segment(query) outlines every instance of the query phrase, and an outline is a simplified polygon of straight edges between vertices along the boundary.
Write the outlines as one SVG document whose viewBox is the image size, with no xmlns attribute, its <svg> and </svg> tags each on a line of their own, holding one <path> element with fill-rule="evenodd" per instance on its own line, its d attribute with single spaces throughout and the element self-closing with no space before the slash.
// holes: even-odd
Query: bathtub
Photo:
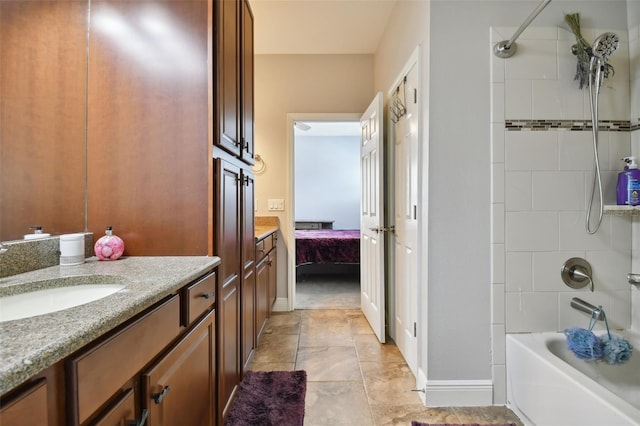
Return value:
<svg viewBox="0 0 640 426">
<path fill-rule="evenodd" d="M 508 334 L 506 340 L 507 393 L 508 406 L 528 425 L 549 426 L 599 426 L 640 425 L 640 333 L 616 332 L 630 341 L 634 348 L 634 352 L 628 364 L 611 366 L 603 362 L 586 361 L 576 358 L 572 352 L 567 349 L 565 336 L 561 333 Z"/>
</svg>

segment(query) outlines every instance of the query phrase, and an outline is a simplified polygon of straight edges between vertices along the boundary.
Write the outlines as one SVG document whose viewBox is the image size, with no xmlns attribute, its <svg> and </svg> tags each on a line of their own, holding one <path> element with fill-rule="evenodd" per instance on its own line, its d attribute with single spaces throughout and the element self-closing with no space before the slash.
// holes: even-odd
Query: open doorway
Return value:
<svg viewBox="0 0 640 426">
<path fill-rule="evenodd" d="M 310 120 L 293 120 L 294 174 L 294 229 L 296 246 L 295 255 L 295 309 L 359 309 L 361 300 L 360 287 L 360 145 L 360 121 Z"/>
</svg>

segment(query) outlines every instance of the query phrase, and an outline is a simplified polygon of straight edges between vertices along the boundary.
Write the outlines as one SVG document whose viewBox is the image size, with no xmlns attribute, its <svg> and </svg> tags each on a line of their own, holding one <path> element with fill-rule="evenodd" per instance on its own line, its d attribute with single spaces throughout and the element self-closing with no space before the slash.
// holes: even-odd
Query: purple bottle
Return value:
<svg viewBox="0 0 640 426">
<path fill-rule="evenodd" d="M 629 205 L 631 206 L 640 205 L 640 171 L 638 168 L 635 157 L 626 157 L 622 159 L 627 163 L 625 164 L 624 171 L 619 173 L 616 190 L 617 194 L 617 205 Z"/>
</svg>

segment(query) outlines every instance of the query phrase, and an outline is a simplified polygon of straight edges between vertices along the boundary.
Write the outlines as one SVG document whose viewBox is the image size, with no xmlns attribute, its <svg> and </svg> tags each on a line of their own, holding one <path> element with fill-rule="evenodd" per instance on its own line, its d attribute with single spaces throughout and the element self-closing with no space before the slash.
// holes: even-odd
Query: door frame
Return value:
<svg viewBox="0 0 640 426">
<path fill-rule="evenodd" d="M 288 287 L 287 307 L 289 311 L 293 311 L 295 307 L 296 279 L 295 248 L 295 237 L 294 233 L 295 227 L 295 149 L 294 144 L 295 140 L 294 127 L 295 121 L 335 122 L 344 121 L 360 122 L 361 113 L 287 113 L 287 183 L 286 195 L 290 205 L 288 209 L 285 209 L 285 223 L 281 225 L 281 231 L 285 239 L 289 244 L 287 248 L 287 281 Z"/>
</svg>

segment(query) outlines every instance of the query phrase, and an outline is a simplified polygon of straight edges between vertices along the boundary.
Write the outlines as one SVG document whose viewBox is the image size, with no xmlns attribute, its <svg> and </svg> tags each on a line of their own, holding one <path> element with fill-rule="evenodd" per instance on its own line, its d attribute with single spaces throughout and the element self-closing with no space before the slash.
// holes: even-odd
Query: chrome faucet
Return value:
<svg viewBox="0 0 640 426">
<path fill-rule="evenodd" d="M 575 309 L 583 312 L 588 314 L 596 321 L 605 319 L 604 315 L 604 311 L 601 306 L 595 306 L 577 297 L 572 298 L 570 303 L 571 307 Z"/>
<path fill-rule="evenodd" d="M 633 273 L 629 273 L 628 276 L 628 282 L 631 284 L 640 284 L 640 274 Z"/>
</svg>

